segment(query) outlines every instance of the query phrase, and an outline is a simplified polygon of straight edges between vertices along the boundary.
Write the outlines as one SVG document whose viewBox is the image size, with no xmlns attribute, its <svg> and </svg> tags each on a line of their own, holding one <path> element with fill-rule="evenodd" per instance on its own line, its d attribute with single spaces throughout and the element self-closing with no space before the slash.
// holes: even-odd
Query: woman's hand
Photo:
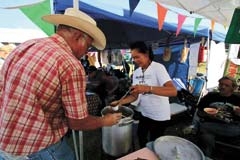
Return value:
<svg viewBox="0 0 240 160">
<path fill-rule="evenodd" d="M 131 94 L 140 94 L 149 93 L 151 88 L 150 86 L 146 85 L 135 85 L 131 86 Z"/>
<path fill-rule="evenodd" d="M 120 105 L 119 102 L 119 100 L 117 100 L 110 103 L 111 108 L 112 107 L 116 107 L 114 106 Z"/>
</svg>

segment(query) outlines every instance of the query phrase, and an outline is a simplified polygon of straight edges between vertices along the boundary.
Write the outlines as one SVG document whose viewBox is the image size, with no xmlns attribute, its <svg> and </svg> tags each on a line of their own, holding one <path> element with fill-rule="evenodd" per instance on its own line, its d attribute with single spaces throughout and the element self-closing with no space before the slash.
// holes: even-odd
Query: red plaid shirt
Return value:
<svg viewBox="0 0 240 160">
<path fill-rule="evenodd" d="M 67 44 L 62 37 L 56 34 L 51 37 L 27 41 L 16 48 L 7 58 L 1 72 L 0 81 L 0 149 L 14 155 L 27 155 L 40 150 L 52 144 L 57 142 L 64 136 L 68 129 L 67 122 L 67 118 L 81 119 L 87 116 L 87 106 L 85 94 L 85 90 L 86 86 L 84 69 L 79 60 L 74 57 L 69 46 Z"/>
</svg>

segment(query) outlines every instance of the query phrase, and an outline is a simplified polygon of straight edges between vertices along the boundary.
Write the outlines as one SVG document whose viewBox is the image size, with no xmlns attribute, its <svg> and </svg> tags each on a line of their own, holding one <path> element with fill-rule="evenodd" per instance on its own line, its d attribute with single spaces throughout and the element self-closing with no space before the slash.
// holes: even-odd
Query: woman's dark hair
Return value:
<svg viewBox="0 0 240 160">
<path fill-rule="evenodd" d="M 154 55 L 151 47 L 149 46 L 148 48 L 147 45 L 142 41 L 137 41 L 135 42 L 131 44 L 130 43 L 130 48 L 131 50 L 136 49 L 140 52 L 144 54 L 148 54 L 149 56 L 149 58 L 152 62 L 154 58 Z"/>
<path fill-rule="evenodd" d="M 91 65 L 90 65 L 87 70 L 89 72 L 87 73 L 91 73 L 98 70 L 97 69 L 95 66 Z"/>
</svg>

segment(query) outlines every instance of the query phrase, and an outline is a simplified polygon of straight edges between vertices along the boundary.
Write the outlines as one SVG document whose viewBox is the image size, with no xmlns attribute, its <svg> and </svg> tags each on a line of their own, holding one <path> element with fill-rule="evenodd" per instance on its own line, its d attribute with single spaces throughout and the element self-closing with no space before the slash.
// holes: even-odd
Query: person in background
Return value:
<svg viewBox="0 0 240 160">
<path fill-rule="evenodd" d="M 124 59 L 122 62 L 123 69 L 122 69 L 124 74 L 128 76 L 129 76 L 130 71 L 130 67 L 126 60 Z"/>
<path fill-rule="evenodd" d="M 228 76 L 225 76 L 219 79 L 219 84 L 218 86 L 219 92 L 210 92 L 201 99 L 198 105 L 198 110 L 197 115 L 199 118 L 199 145 L 202 150 L 206 156 L 211 157 L 215 146 L 215 138 L 234 137 L 240 136 L 240 98 L 239 96 L 234 94 L 234 91 L 237 86 L 235 79 Z M 209 108 L 213 108 L 216 113 L 211 113 L 206 110 Z M 223 116 L 225 113 L 229 117 L 221 117 L 221 112 Z"/>
<path fill-rule="evenodd" d="M 39 159 L 45 160 L 54 159 L 75 160 L 74 153 L 71 148 L 66 142 L 65 135 L 69 129 L 78 130 L 87 130 L 99 128 L 103 126 L 111 126 L 118 123 L 121 118 L 121 113 L 111 114 L 101 117 L 92 116 L 88 114 L 86 96 L 85 98 L 86 80 L 86 75 L 83 67 L 79 59 L 86 54 L 89 47 L 93 46 L 100 50 L 104 49 L 106 42 L 105 36 L 100 29 L 96 26 L 96 22 L 88 15 L 74 8 L 67 8 L 64 14 L 57 14 L 42 16 L 43 20 L 58 26 L 55 34 L 50 37 L 30 40 L 19 45 L 6 59 L 1 71 L 0 88 L 0 159 L 8 160 L 17 159 L 30 159 L 28 160 Z"/>
<path fill-rule="evenodd" d="M 108 75 L 105 71 L 101 70 L 99 70 L 94 66 L 89 66 L 88 71 L 88 79 L 89 83 L 88 88 L 92 91 L 96 93 L 97 93 L 101 100 L 102 104 L 101 109 L 105 107 L 107 104 L 107 99 L 111 97 L 111 96 L 115 96 L 113 95 L 114 91 L 118 88 L 118 79 L 117 77 L 112 75 Z"/>
<path fill-rule="evenodd" d="M 88 78 L 88 80 L 92 80 L 95 78 L 93 78 L 95 74 L 96 71 L 98 70 L 97 67 L 93 66 L 95 65 L 90 65 L 87 70 Z"/>
<path fill-rule="evenodd" d="M 89 58 L 88 60 L 88 55 L 85 55 L 83 59 L 82 57 L 81 60 L 80 60 L 85 70 L 85 71 L 87 75 L 88 68 L 90 65 Z"/>
<path fill-rule="evenodd" d="M 143 41 L 138 41 L 130 44 L 131 54 L 134 61 L 139 67 L 134 71 L 133 76 L 133 82 L 130 88 L 131 90 L 130 94 L 126 98 L 114 101 L 110 104 L 113 106 L 127 104 L 136 101 L 138 98 L 138 103 L 137 105 L 138 109 L 141 113 L 137 132 L 139 140 L 139 144 L 141 148 L 145 146 L 147 142 L 152 141 L 159 137 L 163 135 L 166 128 L 171 117 L 170 112 L 169 96 L 177 96 L 177 91 L 168 73 L 163 65 L 154 61 L 153 60 L 154 56 L 152 51 Z M 150 135 L 150 139 L 148 139 L 148 134 Z"/>
</svg>

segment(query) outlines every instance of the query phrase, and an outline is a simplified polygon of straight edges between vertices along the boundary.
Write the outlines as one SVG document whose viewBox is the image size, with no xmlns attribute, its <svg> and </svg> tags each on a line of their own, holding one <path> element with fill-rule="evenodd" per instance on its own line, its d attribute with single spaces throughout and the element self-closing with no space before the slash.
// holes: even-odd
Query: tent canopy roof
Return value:
<svg viewBox="0 0 240 160">
<path fill-rule="evenodd" d="M 189 43 L 195 42 L 200 40 L 202 36 L 208 37 L 209 31 L 209 23 L 207 24 L 199 25 L 199 27 L 195 37 L 194 38 L 192 19 L 191 22 L 186 21 L 181 30 L 180 34 L 176 37 L 177 18 L 172 22 L 172 13 L 168 13 L 168 17 L 166 17 L 163 27 L 161 31 L 158 30 L 157 11 L 155 2 L 149 1 L 150 0 L 140 1 L 134 13 L 130 16 L 128 0 L 117 1 L 105 0 L 104 1 L 98 0 L 93 0 L 89 1 L 85 0 L 81 0 L 79 3 L 80 10 L 84 11 L 96 20 L 99 27 L 105 33 L 107 40 L 107 48 L 126 48 L 130 42 L 138 40 L 142 40 L 151 43 L 158 44 L 159 46 L 166 45 L 167 41 L 169 44 L 182 43 L 187 38 Z M 65 0 L 54 0 L 54 7 L 55 13 L 63 13 L 65 9 L 69 7 L 73 7 L 73 1 Z M 212 35 L 212 39 L 218 41 L 224 41 L 225 37 L 225 30 L 218 31 L 216 28 Z M 155 16 L 150 16 L 149 14 L 153 15 Z"/>
<path fill-rule="evenodd" d="M 240 0 L 194 0 L 194 5 L 191 3 L 189 3 L 189 0 L 153 0 L 161 4 L 169 5 L 168 8 L 172 8 L 169 6 L 174 6 L 183 9 L 194 16 L 195 14 L 199 14 L 209 19 L 224 25 L 229 26 L 232 18 L 233 14 L 235 8 L 240 7 Z"/>
</svg>

